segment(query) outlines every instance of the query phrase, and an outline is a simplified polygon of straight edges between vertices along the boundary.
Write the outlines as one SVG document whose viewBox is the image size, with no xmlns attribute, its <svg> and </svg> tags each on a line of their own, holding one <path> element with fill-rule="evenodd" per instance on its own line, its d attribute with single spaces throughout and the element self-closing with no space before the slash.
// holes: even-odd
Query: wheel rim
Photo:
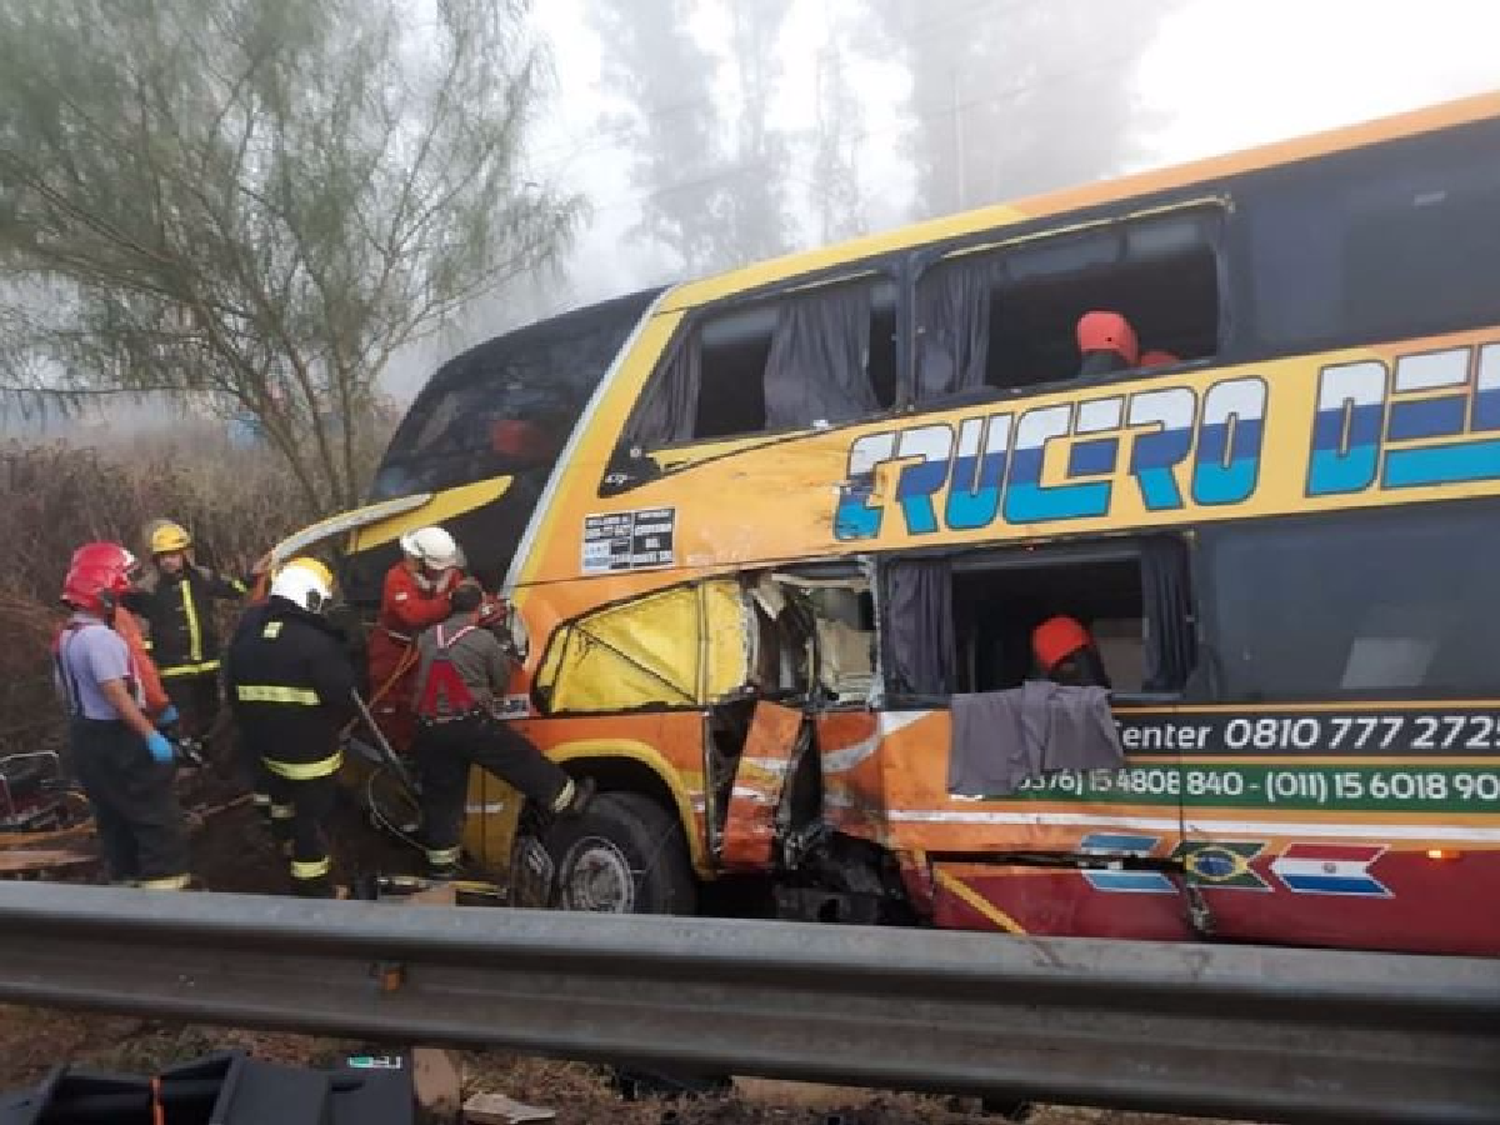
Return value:
<svg viewBox="0 0 1500 1125">
<path fill-rule="evenodd" d="M 561 904 L 564 909 L 578 911 L 632 914 L 636 901 L 636 879 L 628 858 L 611 840 L 591 835 L 569 847 L 561 867 L 562 876 L 559 882 Z"/>
</svg>

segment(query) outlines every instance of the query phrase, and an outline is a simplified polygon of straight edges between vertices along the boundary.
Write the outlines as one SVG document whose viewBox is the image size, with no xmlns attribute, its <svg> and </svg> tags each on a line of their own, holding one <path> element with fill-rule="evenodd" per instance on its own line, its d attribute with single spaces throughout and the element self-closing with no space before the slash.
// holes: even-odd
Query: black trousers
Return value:
<svg viewBox="0 0 1500 1125">
<path fill-rule="evenodd" d="M 271 773 L 263 757 L 240 731 L 234 729 L 232 735 L 235 764 L 243 782 L 250 790 L 255 808 L 263 816 L 270 817 L 272 812 Z"/>
<path fill-rule="evenodd" d="M 208 734 L 218 716 L 220 708 L 220 691 L 217 673 L 209 672 L 178 676 L 162 675 L 162 684 L 169 698 L 180 714 L 180 726 L 184 737 L 201 740 Z"/>
<path fill-rule="evenodd" d="M 154 762 L 142 738 L 120 721 L 98 721 L 75 716 L 70 725 L 70 742 L 75 772 L 90 803 L 109 877 L 117 881 L 132 881 L 174 890 L 186 884 L 189 868 L 189 855 L 185 822 L 173 788 L 174 767 Z"/>
<path fill-rule="evenodd" d="M 570 782 L 569 776 L 520 733 L 485 713 L 443 723 L 419 723 L 413 750 L 422 787 L 421 801 L 425 843 L 430 862 L 440 866 L 456 862 L 463 825 L 469 773 L 475 765 L 501 778 L 544 809 L 551 810 Z"/>
<path fill-rule="evenodd" d="M 279 841 L 289 846 L 291 886 L 294 894 L 321 897 L 332 892 L 332 859 L 327 823 L 334 809 L 337 791 L 335 775 L 293 780 L 267 770 L 267 775 L 272 823 Z"/>
</svg>

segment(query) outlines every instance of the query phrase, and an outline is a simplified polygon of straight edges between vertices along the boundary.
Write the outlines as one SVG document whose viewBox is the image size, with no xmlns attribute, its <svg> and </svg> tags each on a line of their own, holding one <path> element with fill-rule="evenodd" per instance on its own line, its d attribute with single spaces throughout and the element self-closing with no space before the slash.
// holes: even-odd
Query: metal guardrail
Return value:
<svg viewBox="0 0 1500 1125">
<path fill-rule="evenodd" d="M 1287 1122 L 1500 1122 L 1500 961 L 1237 947 L 1018 938 L 966 933 L 433 907 L 397 910 L 385 904 L 15 884 L 0 886 L 0 1000 L 403 1042 L 505 1047 L 579 1060 Z"/>
</svg>

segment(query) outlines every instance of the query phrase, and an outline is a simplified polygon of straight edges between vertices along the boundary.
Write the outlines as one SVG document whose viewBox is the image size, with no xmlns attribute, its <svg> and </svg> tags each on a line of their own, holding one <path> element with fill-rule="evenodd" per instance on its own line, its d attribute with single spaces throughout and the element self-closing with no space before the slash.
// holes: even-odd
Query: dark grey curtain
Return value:
<svg viewBox="0 0 1500 1125">
<path fill-rule="evenodd" d="M 866 284 L 839 286 L 790 298 L 780 309 L 764 378 L 766 423 L 768 430 L 804 428 L 817 421 L 839 423 L 873 413 L 879 409 L 866 368 L 871 318 L 871 292 Z"/>
<path fill-rule="evenodd" d="M 921 401 L 983 388 L 989 347 L 991 289 L 998 276 L 998 266 L 993 259 L 979 258 L 972 261 L 962 260 L 940 266 L 923 277 L 918 287 L 917 312 L 920 328 L 917 381 L 917 398 Z"/>
<path fill-rule="evenodd" d="M 648 451 L 662 446 L 690 440 L 696 424 L 701 376 L 701 350 L 696 331 L 678 342 L 669 360 L 654 373 L 640 399 L 629 426 L 626 444 Z"/>
<path fill-rule="evenodd" d="M 1148 692 L 1164 692 L 1180 688 L 1193 669 L 1196 657 L 1195 625 L 1189 588 L 1186 546 L 1179 541 L 1169 538 L 1151 538 L 1142 543 L 1142 579 L 1147 627 L 1160 635 L 1148 636 L 1145 648 L 1146 666 L 1143 689 Z"/>
<path fill-rule="evenodd" d="M 955 641 L 951 572 L 947 561 L 942 559 L 893 560 L 884 567 L 883 595 L 885 627 L 884 662 L 885 686 L 889 695 L 947 695 L 955 689 Z"/>
</svg>

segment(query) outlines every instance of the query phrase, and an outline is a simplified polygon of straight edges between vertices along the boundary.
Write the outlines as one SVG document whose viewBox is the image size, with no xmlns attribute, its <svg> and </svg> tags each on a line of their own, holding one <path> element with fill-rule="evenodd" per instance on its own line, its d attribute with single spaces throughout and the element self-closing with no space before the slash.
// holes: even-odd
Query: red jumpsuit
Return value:
<svg viewBox="0 0 1500 1125">
<path fill-rule="evenodd" d="M 405 753 L 410 747 L 416 730 L 411 698 L 416 667 L 412 643 L 416 635 L 428 626 L 444 621 L 451 613 L 448 596 L 463 576 L 457 568 L 448 570 L 435 580 L 413 573 L 403 561 L 390 568 L 384 580 L 380 612 L 368 646 L 369 689 L 372 694 L 371 712 L 394 750 Z"/>
</svg>

